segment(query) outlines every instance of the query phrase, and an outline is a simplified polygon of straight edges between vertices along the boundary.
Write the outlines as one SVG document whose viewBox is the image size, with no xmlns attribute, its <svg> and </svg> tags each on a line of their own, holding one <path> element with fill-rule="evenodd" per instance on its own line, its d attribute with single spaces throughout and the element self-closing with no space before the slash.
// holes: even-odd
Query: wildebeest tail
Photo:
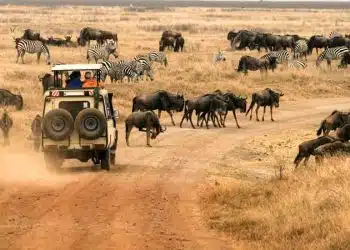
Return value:
<svg viewBox="0 0 350 250">
<path fill-rule="evenodd" d="M 167 66 L 168 64 L 168 60 L 166 56 L 164 59 L 164 65 Z"/>
<path fill-rule="evenodd" d="M 246 112 L 246 116 L 254 106 L 255 104 L 255 94 L 252 95 L 252 100 L 250 105 L 247 111 Z"/>
<path fill-rule="evenodd" d="M 319 136 L 323 133 L 322 132 L 324 129 L 325 124 L 326 120 L 323 120 L 321 123 L 321 124 L 318 130 L 317 131 L 317 136 Z"/>
</svg>

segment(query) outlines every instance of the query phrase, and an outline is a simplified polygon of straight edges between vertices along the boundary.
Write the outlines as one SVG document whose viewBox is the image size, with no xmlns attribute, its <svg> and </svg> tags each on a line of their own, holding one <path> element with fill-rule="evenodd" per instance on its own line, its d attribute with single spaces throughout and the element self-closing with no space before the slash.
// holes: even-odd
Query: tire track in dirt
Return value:
<svg viewBox="0 0 350 250">
<path fill-rule="evenodd" d="M 5 248 L 18 249 L 68 249 L 72 248 L 117 249 L 232 249 L 230 240 L 207 229 L 198 204 L 198 193 L 215 178 L 210 169 L 228 152 L 238 149 L 245 139 L 266 133 L 313 124 L 318 125 L 319 121 L 334 109 L 348 109 L 349 99 L 323 99 L 292 103 L 282 103 L 280 110 L 275 115 L 277 122 L 266 121 L 265 123 L 250 122 L 242 116 L 238 116 L 243 129 L 236 129 L 231 116 L 227 129 L 208 129 L 171 128 L 152 143 L 154 148 L 144 148 L 144 134 L 134 132 L 131 141 L 132 147 L 126 149 L 123 135 L 119 143 L 118 156 L 119 167 L 108 173 L 101 171 L 92 172 L 88 169 L 82 170 L 83 174 L 68 169 L 62 176 L 74 177 L 69 183 L 55 186 L 55 179 L 50 187 L 39 186 L 34 183 L 9 183 L 1 184 L 0 195 L 0 245 Z"/>
</svg>

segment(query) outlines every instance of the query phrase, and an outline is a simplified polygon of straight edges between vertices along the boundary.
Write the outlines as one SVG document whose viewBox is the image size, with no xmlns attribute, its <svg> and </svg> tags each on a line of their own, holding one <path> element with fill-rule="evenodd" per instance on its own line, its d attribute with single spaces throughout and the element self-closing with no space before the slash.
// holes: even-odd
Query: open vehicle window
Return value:
<svg viewBox="0 0 350 250">
<path fill-rule="evenodd" d="M 67 110 L 72 116 L 74 120 L 80 111 L 87 108 L 90 108 L 90 103 L 87 101 L 61 101 L 59 104 L 59 108 Z"/>
</svg>

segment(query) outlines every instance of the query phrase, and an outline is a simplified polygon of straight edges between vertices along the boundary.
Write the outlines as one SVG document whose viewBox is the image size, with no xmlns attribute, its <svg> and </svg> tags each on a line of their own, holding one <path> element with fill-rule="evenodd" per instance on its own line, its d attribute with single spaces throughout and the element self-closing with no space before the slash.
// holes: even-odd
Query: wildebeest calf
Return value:
<svg viewBox="0 0 350 250">
<path fill-rule="evenodd" d="M 129 138 L 131 131 L 134 126 L 138 128 L 140 132 L 141 131 L 146 132 L 147 142 L 147 146 L 151 147 L 150 142 L 150 138 L 155 139 L 158 135 L 159 133 L 167 131 L 165 126 L 163 129 L 156 114 L 152 111 L 137 111 L 139 112 L 134 112 L 127 117 L 125 121 L 126 141 L 128 147 L 129 145 Z"/>
<path fill-rule="evenodd" d="M 7 111 L 4 111 L 4 112 L 0 121 L 0 127 L 2 131 L 4 138 L 4 146 L 6 146 L 10 144 L 9 135 L 10 129 L 11 129 L 13 125 L 13 121 L 11 117 L 9 115 Z"/>
<path fill-rule="evenodd" d="M 334 110 L 331 114 L 322 121 L 318 130 L 317 129 L 317 134 L 319 137 L 322 133 L 322 131 L 324 135 L 328 135 L 331 130 L 335 130 L 340 127 L 342 127 L 342 126 L 350 121 L 349 117 L 350 113 L 346 112 L 341 112 L 337 110 Z"/>
<path fill-rule="evenodd" d="M 279 102 L 280 96 L 282 96 L 285 94 L 276 92 L 269 88 L 266 88 L 266 89 L 260 92 L 256 92 L 252 94 L 252 100 L 249 108 L 246 113 L 247 116 L 251 110 L 250 121 L 252 118 L 253 108 L 255 104 L 257 104 L 256 113 L 256 120 L 259 121 L 258 115 L 258 111 L 261 105 L 262 106 L 264 107 L 264 113 L 263 111 L 262 121 L 264 121 L 264 117 L 266 110 L 266 106 L 270 106 L 271 121 L 274 121 L 272 111 L 274 105 L 277 109 L 279 106 Z"/>
<path fill-rule="evenodd" d="M 304 142 L 299 145 L 299 151 L 294 161 L 295 167 L 296 169 L 298 166 L 305 157 L 304 164 L 305 165 L 307 165 L 307 163 L 311 155 L 314 155 L 314 150 L 320 146 L 325 144 L 333 142 L 337 140 L 336 138 L 329 136 L 323 136 L 315 139 L 309 140 Z"/>
</svg>

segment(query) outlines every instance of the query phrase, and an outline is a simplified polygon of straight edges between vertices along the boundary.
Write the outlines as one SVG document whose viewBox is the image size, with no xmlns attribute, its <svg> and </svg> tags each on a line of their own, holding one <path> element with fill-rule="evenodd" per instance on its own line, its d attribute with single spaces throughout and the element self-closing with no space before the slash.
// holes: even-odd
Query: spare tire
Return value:
<svg viewBox="0 0 350 250">
<path fill-rule="evenodd" d="M 51 139 L 55 141 L 61 141 L 66 139 L 70 136 L 74 129 L 74 121 L 72 116 L 67 110 L 61 109 L 55 109 L 50 111 L 44 116 L 42 124 L 43 124 L 43 130 L 46 136 Z"/>
<path fill-rule="evenodd" d="M 106 119 L 103 113 L 97 109 L 92 108 L 88 108 L 79 112 L 77 116 L 74 124 L 75 128 L 80 136 L 82 138 L 90 140 L 93 140 L 98 138 L 105 132 L 107 125 Z"/>
</svg>

